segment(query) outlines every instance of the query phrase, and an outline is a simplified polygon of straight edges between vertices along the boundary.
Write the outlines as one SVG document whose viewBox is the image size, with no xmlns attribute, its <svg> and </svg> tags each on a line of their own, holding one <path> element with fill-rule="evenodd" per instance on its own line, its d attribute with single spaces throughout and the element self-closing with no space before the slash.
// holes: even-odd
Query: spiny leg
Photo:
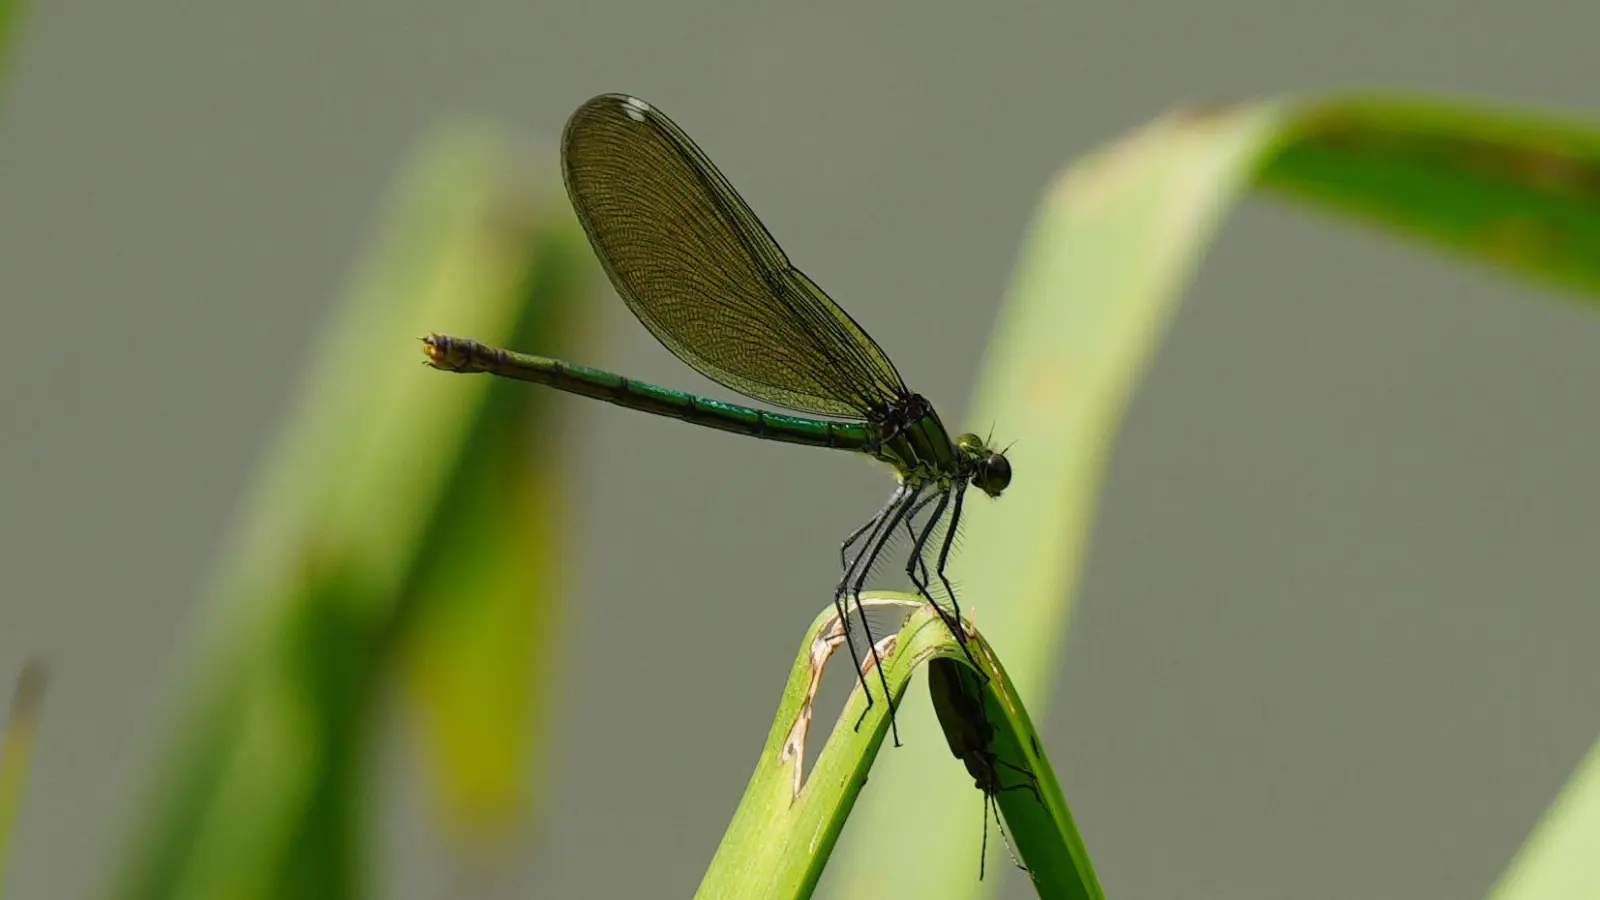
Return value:
<svg viewBox="0 0 1600 900">
<path fill-rule="evenodd" d="M 849 551 L 868 531 L 878 524 L 882 517 L 887 514 L 898 498 L 898 489 L 883 506 L 870 518 L 862 525 L 850 533 L 840 545 L 841 563 L 841 569 L 847 571 L 850 567 Z"/>
<path fill-rule="evenodd" d="M 918 511 L 930 501 L 938 501 L 934 510 L 920 531 L 913 529 L 909 517 L 906 524 L 912 538 L 912 546 L 906 566 L 907 575 L 922 598 L 937 609 L 937 604 L 929 591 L 930 583 L 928 568 L 922 557 L 924 548 L 932 532 L 936 527 L 948 503 L 949 495 L 948 490 L 942 490 L 928 497 L 918 505 Z"/>
<path fill-rule="evenodd" d="M 841 567 L 849 568 L 848 551 L 877 523 L 878 518 L 887 513 L 897 498 L 893 493 L 890 500 L 881 508 L 875 516 L 849 534 L 841 544 Z M 913 505 L 905 520 L 908 536 L 915 538 L 913 523 L 914 519 L 929 503 L 936 499 L 936 495 L 930 495 Z"/>
<path fill-rule="evenodd" d="M 840 545 L 841 579 L 836 589 L 835 604 L 839 625 L 846 637 L 854 667 L 867 698 L 868 710 L 874 702 L 866 688 L 865 674 L 862 670 L 861 661 L 853 643 L 848 640 L 849 626 L 847 604 L 844 600 L 846 586 L 856 560 L 860 558 L 860 554 L 852 558 L 849 551 L 870 531 L 875 531 L 889 512 L 901 499 L 905 489 L 903 485 L 892 492 L 890 498 L 867 521 L 850 533 Z"/>
<path fill-rule="evenodd" d="M 941 498 L 943 493 L 935 493 L 923 498 L 910 510 L 904 522 L 907 533 L 915 545 L 918 535 L 914 522 L 916 516 L 931 503 Z M 920 583 L 915 575 L 911 575 L 914 586 L 918 587 L 920 593 L 924 593 L 924 589 L 930 581 L 931 576 L 925 561 L 919 554 L 914 553 L 911 558 L 915 561 L 921 577 Z M 940 512 L 936 511 L 932 520 L 936 522 Z"/>
<path fill-rule="evenodd" d="M 880 522 L 869 537 L 861 552 L 856 556 L 846 577 L 848 584 L 840 583 L 845 595 L 854 601 L 871 654 L 872 661 L 878 671 L 880 683 L 884 690 L 889 709 L 894 745 L 900 746 L 895 709 L 877 645 L 873 640 L 870 623 L 860 600 L 860 592 L 878 557 L 909 510 L 916 506 L 923 487 L 902 484 L 892 499 L 892 510 Z M 860 672 L 860 679 L 869 702 L 854 726 L 858 730 L 873 702 L 865 681 L 865 672 Z"/>
<path fill-rule="evenodd" d="M 853 559 L 848 553 L 870 530 L 875 534 L 875 530 L 894 507 L 901 502 L 908 488 L 902 483 L 891 494 L 888 500 L 862 525 L 851 532 L 840 545 L 842 576 L 839 585 L 840 590 L 847 582 L 855 561 L 860 558 L 860 552 Z"/>
<path fill-rule="evenodd" d="M 936 610 L 955 636 L 964 653 L 978 675 L 986 684 L 989 679 L 987 673 L 979 666 L 968 645 L 964 628 L 961 624 L 961 612 L 954 588 L 946 574 L 946 567 L 959 526 L 967 482 L 959 481 L 953 485 L 954 499 L 946 532 L 943 538 L 935 568 L 935 572 L 946 591 L 952 607 L 949 615 L 935 603 Z"/>
<path fill-rule="evenodd" d="M 924 505 L 929 501 L 938 501 L 935 509 L 920 531 L 913 531 L 908 523 L 908 529 L 911 533 L 912 545 L 906 566 L 906 572 L 918 594 L 931 606 L 948 628 L 955 632 L 959 642 L 963 636 L 953 624 L 947 612 L 940 607 L 931 593 L 931 578 L 924 551 L 948 504 L 949 492 L 948 487 L 932 495 L 924 501 Z"/>
<path fill-rule="evenodd" d="M 836 595 L 843 596 L 855 573 L 858 564 L 865 559 L 870 548 L 887 540 L 896 524 L 889 514 L 906 503 L 911 488 L 902 483 L 895 490 L 883 506 L 879 508 L 867 522 L 849 535 L 841 546 L 841 559 L 843 570 L 836 588 Z M 863 536 L 867 538 L 864 547 L 853 556 L 849 555 L 850 548 L 862 540 Z M 848 628 L 848 619 L 842 619 L 842 624 Z"/>
<path fill-rule="evenodd" d="M 852 559 L 845 559 L 848 549 L 870 531 L 875 536 L 884 523 L 889 512 L 901 503 L 908 488 L 902 484 L 897 487 L 888 500 L 868 521 L 849 536 L 841 547 L 841 558 L 844 570 L 837 588 L 834 601 L 839 623 L 846 636 L 845 643 L 849 650 L 854 668 L 867 699 L 867 710 L 871 708 L 873 701 L 867 686 L 866 675 L 862 668 L 860 655 L 849 636 L 847 588 L 856 563 L 863 557 L 864 551 Z"/>
<path fill-rule="evenodd" d="M 848 592 L 855 603 L 884 692 L 888 704 L 895 746 L 900 746 L 893 702 L 876 645 L 872 642 L 870 626 L 865 611 L 860 602 L 860 592 L 868 575 L 886 544 L 909 510 L 915 506 L 926 485 L 919 485 L 901 487 L 902 499 L 886 520 L 887 527 L 875 531 L 874 538 L 857 558 Z M 854 727 L 859 728 L 865 716 L 865 709 Z"/>
<path fill-rule="evenodd" d="M 988 678 L 973 655 L 968 643 L 964 627 L 959 618 L 959 608 L 953 588 L 944 574 L 942 567 L 947 556 L 951 537 L 957 524 L 963 491 L 962 486 L 952 486 L 938 493 L 936 507 L 920 533 L 913 535 L 913 546 L 906 570 L 918 592 L 931 606 L 958 642 L 972 667 L 986 682 Z M 954 608 L 954 613 L 944 610 L 931 595 L 926 563 L 923 555 L 933 532 L 950 501 L 952 492 L 957 499 L 940 557 L 938 573 Z M 920 569 L 921 579 L 917 574 Z"/>
<path fill-rule="evenodd" d="M 956 614 L 959 618 L 959 605 L 953 588 L 946 574 L 946 566 L 959 526 L 967 482 L 956 482 L 953 486 L 954 501 L 949 524 L 942 541 L 935 569 L 936 573 L 946 590 Z"/>
<path fill-rule="evenodd" d="M 891 497 L 889 502 L 879 514 L 881 518 L 879 524 L 883 528 L 874 530 L 863 549 L 850 563 L 838 588 L 843 589 L 847 583 L 851 585 L 849 593 L 859 601 L 858 595 L 877 560 L 878 556 L 887 545 L 893 534 L 895 528 L 926 505 L 926 499 L 921 496 L 927 484 L 902 484 Z"/>
</svg>

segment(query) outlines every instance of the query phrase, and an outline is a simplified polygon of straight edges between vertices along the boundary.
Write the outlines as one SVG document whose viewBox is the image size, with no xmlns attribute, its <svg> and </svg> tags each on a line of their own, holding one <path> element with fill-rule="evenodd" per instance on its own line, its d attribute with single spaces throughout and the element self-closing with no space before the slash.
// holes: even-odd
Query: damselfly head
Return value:
<svg viewBox="0 0 1600 900">
<path fill-rule="evenodd" d="M 986 440 L 970 432 L 957 437 L 956 443 L 971 483 L 991 497 L 998 497 L 1010 484 L 1012 473 L 1010 464 L 1003 451 L 995 451 Z"/>
</svg>

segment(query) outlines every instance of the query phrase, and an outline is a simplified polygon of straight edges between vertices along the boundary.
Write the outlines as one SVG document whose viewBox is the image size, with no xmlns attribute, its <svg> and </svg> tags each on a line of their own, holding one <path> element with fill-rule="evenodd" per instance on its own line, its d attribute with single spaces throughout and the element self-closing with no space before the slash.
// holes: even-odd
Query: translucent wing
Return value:
<svg viewBox="0 0 1600 900">
<path fill-rule="evenodd" d="M 609 93 L 588 101 L 568 120 L 562 146 L 564 178 L 574 207 L 610 280 L 639 320 L 676 356 L 709 378 L 744 395 L 782 407 L 836 417 L 869 418 L 908 393 L 899 375 L 878 345 L 808 277 L 795 268 L 736 191 L 690 138 L 663 114 L 637 98 Z"/>
</svg>

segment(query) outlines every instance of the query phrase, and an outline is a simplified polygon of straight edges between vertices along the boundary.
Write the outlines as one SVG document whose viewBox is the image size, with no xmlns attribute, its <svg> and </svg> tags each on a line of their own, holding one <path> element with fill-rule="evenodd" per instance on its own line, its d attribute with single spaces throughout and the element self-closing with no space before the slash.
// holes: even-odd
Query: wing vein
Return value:
<svg viewBox="0 0 1600 900">
<path fill-rule="evenodd" d="M 899 374 L 878 345 L 805 274 L 793 266 L 768 231 L 709 158 L 670 119 L 642 101 L 619 95 L 603 95 L 588 102 L 573 115 L 563 136 L 563 170 L 570 197 L 594 249 L 617 292 L 651 333 L 685 363 L 733 391 L 777 406 L 840 418 L 875 419 L 909 394 Z"/>
</svg>

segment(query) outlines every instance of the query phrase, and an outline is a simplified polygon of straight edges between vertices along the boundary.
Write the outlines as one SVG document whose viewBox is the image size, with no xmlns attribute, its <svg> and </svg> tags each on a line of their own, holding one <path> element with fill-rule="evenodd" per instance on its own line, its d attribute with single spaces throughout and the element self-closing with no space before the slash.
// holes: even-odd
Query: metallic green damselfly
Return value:
<svg viewBox="0 0 1600 900">
<path fill-rule="evenodd" d="M 488 346 L 470 339 L 435 334 L 423 339 L 430 364 L 448 372 L 483 372 L 541 384 L 626 407 L 752 437 L 862 453 L 882 461 L 896 473 L 899 483 L 884 505 L 843 541 L 835 604 L 843 622 L 853 606 L 875 663 L 880 662 L 859 592 L 890 539 L 903 527 L 912 541 L 905 570 L 919 595 L 932 605 L 965 648 L 960 612 L 946 569 L 968 485 L 997 498 L 1012 480 L 1008 458 L 974 433 L 951 437 L 929 400 L 909 390 L 878 344 L 789 259 L 721 172 L 681 129 L 656 108 L 634 97 L 609 93 L 588 101 L 571 116 L 562 139 L 562 164 L 567 191 L 596 254 L 619 294 L 642 324 L 681 361 L 730 390 L 767 404 L 824 418 L 799 417 L 733 404 L 631 380 L 621 375 Z M 870 708 L 872 697 L 855 643 L 849 644 Z M 886 702 L 893 706 L 881 665 L 876 666 Z M 934 600 L 934 577 L 945 598 Z"/>
</svg>

